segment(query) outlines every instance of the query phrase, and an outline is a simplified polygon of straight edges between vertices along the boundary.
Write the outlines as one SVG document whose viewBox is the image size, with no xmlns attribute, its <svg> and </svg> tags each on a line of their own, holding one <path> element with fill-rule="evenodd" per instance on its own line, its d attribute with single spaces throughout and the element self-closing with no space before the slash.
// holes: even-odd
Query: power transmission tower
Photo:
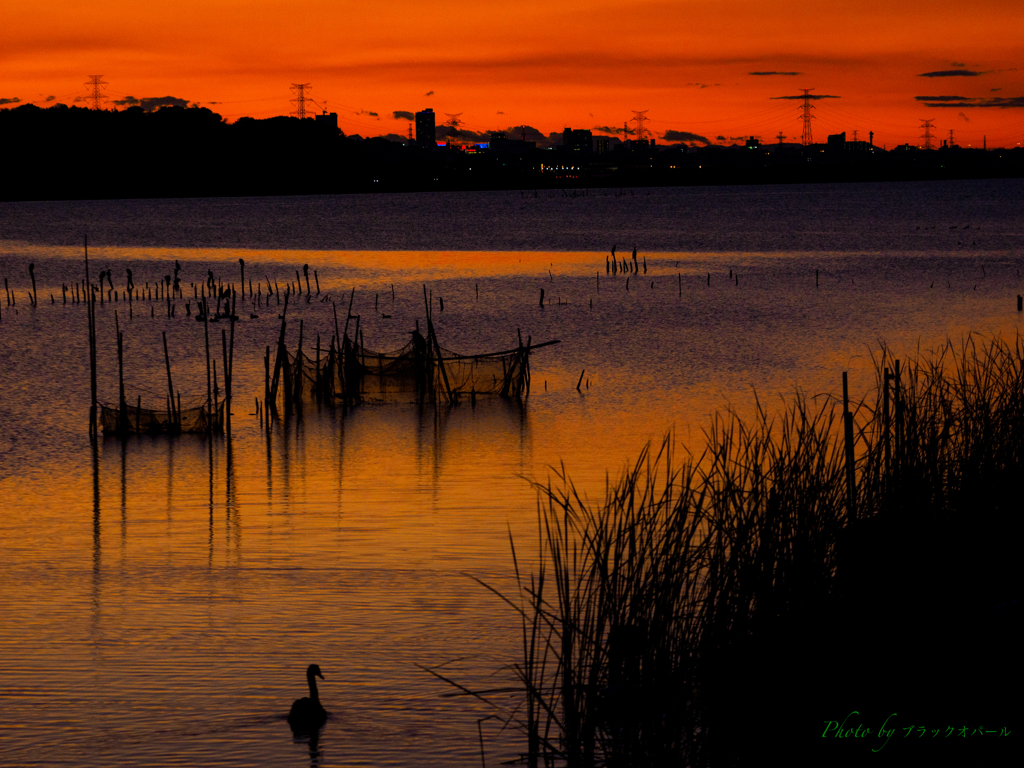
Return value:
<svg viewBox="0 0 1024 768">
<path fill-rule="evenodd" d="M 412 121 L 410 121 L 408 127 L 408 137 L 411 144 L 413 141 L 413 125 Z"/>
<path fill-rule="evenodd" d="M 934 137 L 930 130 L 933 128 L 933 120 L 929 119 L 930 120 L 922 120 L 922 127 L 925 132 L 919 138 L 924 138 L 924 149 L 929 150 L 933 149 L 932 140 Z"/>
<path fill-rule="evenodd" d="M 814 107 L 811 103 L 810 91 L 815 90 L 813 89 L 799 89 L 803 91 L 802 119 L 803 123 L 802 142 L 802 146 L 810 146 L 813 142 L 811 124 L 811 120 L 816 118 L 810 112 Z"/>
<path fill-rule="evenodd" d="M 91 94 L 86 98 L 92 102 L 92 108 L 96 110 L 101 110 L 100 104 L 104 99 L 101 86 L 108 84 L 102 80 L 102 75 L 91 75 L 89 81 L 84 84 L 91 87 Z"/>
<path fill-rule="evenodd" d="M 642 111 L 633 111 L 634 117 L 631 121 L 636 122 L 637 127 L 636 132 L 636 137 L 638 141 L 645 138 L 647 131 L 643 124 L 649 119 L 645 117 L 649 110 L 644 110 Z"/>
<path fill-rule="evenodd" d="M 290 90 L 296 92 L 296 98 L 290 100 L 292 104 L 296 104 L 296 109 L 293 114 L 300 119 L 306 118 L 306 99 L 307 101 L 306 91 L 311 90 L 312 86 L 309 82 L 303 84 L 292 84 Z"/>
<path fill-rule="evenodd" d="M 451 114 L 449 113 L 444 113 L 448 119 L 445 124 L 447 126 L 451 129 L 448 134 L 450 138 L 458 135 L 458 128 L 463 122 L 459 119 L 462 113 Z"/>
<path fill-rule="evenodd" d="M 776 137 L 778 139 L 778 143 L 781 145 L 782 144 L 784 139 L 787 138 L 784 134 L 780 131 Z"/>
<path fill-rule="evenodd" d="M 954 130 L 950 128 L 949 135 L 948 146 L 951 147 L 955 146 L 954 137 Z"/>
</svg>

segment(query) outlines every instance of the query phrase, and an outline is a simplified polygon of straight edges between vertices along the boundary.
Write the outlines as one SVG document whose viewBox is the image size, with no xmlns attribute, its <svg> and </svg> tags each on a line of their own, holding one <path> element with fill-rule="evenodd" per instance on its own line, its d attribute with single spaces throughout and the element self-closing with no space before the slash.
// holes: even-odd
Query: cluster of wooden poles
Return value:
<svg viewBox="0 0 1024 768">
<path fill-rule="evenodd" d="M 129 318 L 133 318 L 135 302 L 146 302 L 152 305 L 159 302 L 166 302 L 166 316 L 173 317 L 178 313 L 175 299 L 185 299 L 185 290 L 177 274 L 182 270 L 176 260 L 174 275 L 167 275 L 161 280 L 151 283 L 147 281 L 142 287 L 135 287 L 131 268 L 126 269 L 126 284 L 122 287 L 114 286 L 112 270 L 100 271 L 98 283 L 91 286 L 91 298 L 100 304 L 124 302 L 128 304 Z M 209 299 L 217 298 L 217 307 L 212 319 L 217 320 L 228 317 L 221 311 L 221 302 L 239 291 L 231 284 L 225 286 L 222 280 L 214 278 L 211 270 L 207 281 L 200 283 L 190 282 L 199 320 L 208 312 Z M 309 264 L 304 267 L 306 290 L 302 291 L 302 278 L 296 269 L 296 282 L 288 281 L 282 291 L 277 280 L 272 281 L 266 276 L 266 301 L 268 306 L 272 296 L 280 306 L 282 296 L 305 295 L 308 302 L 313 295 L 309 277 Z M 61 284 L 62 305 L 84 303 L 90 300 L 90 279 L 86 277 L 79 281 Z M 251 278 L 248 283 L 248 293 L 254 309 L 263 306 L 265 296 L 260 283 L 254 289 Z M 38 306 L 38 299 L 34 264 L 28 264 L 33 290 L 27 294 L 30 306 Z M 16 306 L 15 292 L 9 288 L 9 279 L 4 277 L 6 306 Z M 239 259 L 241 273 L 240 290 L 243 301 L 246 296 L 243 259 Z M 321 295 L 317 270 L 313 270 L 316 295 Z M 185 303 L 186 314 L 191 316 L 191 300 Z M 55 296 L 51 293 L 51 305 L 56 303 Z M 151 306 L 151 316 L 155 316 L 155 306 Z"/>
<path fill-rule="evenodd" d="M 300 414 L 304 397 L 311 396 L 319 403 L 328 402 L 345 406 L 360 402 L 360 383 L 364 370 L 359 356 L 365 345 L 360 324 L 361 316 L 352 314 L 355 288 L 350 295 L 344 330 L 340 326 L 335 304 L 333 308 L 335 328 L 327 350 L 323 350 L 319 333 L 316 341 L 313 379 L 310 392 L 306 393 L 303 369 L 304 322 L 300 320 L 298 345 L 293 356 L 285 345 L 289 296 L 286 292 L 279 334 L 272 366 L 271 349 L 267 344 L 264 358 L 265 380 L 263 401 L 256 400 L 256 407 L 262 424 L 269 430 L 273 419 L 281 415 L 277 404 L 280 398 L 284 417 Z M 419 340 L 417 356 L 422 362 L 422 372 L 418 377 L 421 396 L 433 396 L 432 373 L 435 364 L 439 369 L 448 402 L 455 404 L 457 397 L 450 385 L 432 323 L 429 300 L 424 286 L 428 331 L 426 340 L 415 331 L 414 338 Z M 348 334 L 354 319 L 353 339 Z"/>
<path fill-rule="evenodd" d="M 227 329 L 222 329 L 224 398 L 221 402 L 216 370 L 216 360 L 211 358 L 209 331 L 210 316 L 205 296 L 203 300 L 204 312 L 200 319 L 205 320 L 205 336 L 207 379 L 207 391 L 205 405 L 205 425 L 208 432 L 230 430 L 230 414 L 232 391 L 235 320 L 234 308 L 236 299 L 235 291 L 230 287 L 218 292 L 218 310 L 223 299 L 230 321 L 230 336 Z M 72 296 L 77 303 L 82 295 L 87 305 L 90 356 L 90 399 L 89 432 L 93 440 L 98 436 L 97 338 L 96 319 L 97 297 L 102 304 L 102 283 L 93 285 L 90 275 L 88 253 L 88 239 L 86 235 L 84 244 L 85 260 L 85 274 L 80 295 L 77 282 Z M 141 431 L 141 396 L 137 397 L 132 421 L 132 409 L 127 400 L 124 381 L 124 335 L 120 329 L 118 315 L 115 310 L 115 327 L 117 338 L 119 386 L 119 401 L 116 433 L 123 437 L 133 431 Z M 159 429 L 169 433 L 180 433 L 183 429 L 181 392 L 174 387 L 166 334 L 162 332 L 167 380 L 167 392 L 165 398 L 165 418 Z M 167 289 L 163 293 L 169 303 L 176 290 L 181 295 L 177 279 L 173 287 L 169 277 L 162 283 Z M 132 298 L 131 274 L 129 269 L 129 288 L 126 292 L 130 307 Z M 105 277 L 110 282 L 110 271 L 100 272 L 100 281 Z M 117 302 L 116 290 L 111 287 L 109 295 Z M 163 298 L 158 287 L 157 299 Z M 218 417 L 223 407 L 223 419 Z M 173 310 L 169 310 L 168 316 L 173 316 Z"/>
</svg>

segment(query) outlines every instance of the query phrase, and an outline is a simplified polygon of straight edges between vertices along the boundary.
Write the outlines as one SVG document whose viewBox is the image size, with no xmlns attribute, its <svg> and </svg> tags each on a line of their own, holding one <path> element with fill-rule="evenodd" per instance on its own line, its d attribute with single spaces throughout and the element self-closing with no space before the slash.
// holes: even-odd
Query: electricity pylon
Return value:
<svg viewBox="0 0 1024 768">
<path fill-rule="evenodd" d="M 463 122 L 459 119 L 462 113 L 451 114 L 449 113 L 444 113 L 448 119 L 445 124 L 447 126 L 451 129 L 449 133 L 449 137 L 455 137 L 458 133 L 458 128 Z"/>
<path fill-rule="evenodd" d="M 86 98 L 92 102 L 92 108 L 96 110 L 101 110 L 100 104 L 104 99 L 101 86 L 108 84 L 102 80 L 102 75 L 91 75 L 89 81 L 84 84 L 91 87 L 91 94 Z"/>
<path fill-rule="evenodd" d="M 302 84 L 292 84 L 290 90 L 296 92 L 296 98 L 289 100 L 296 105 L 296 110 L 293 114 L 300 119 L 306 118 L 306 99 L 307 101 L 306 91 L 311 90 L 312 86 L 309 82 Z"/>
<path fill-rule="evenodd" d="M 803 146 L 810 146 L 813 142 L 811 124 L 811 120 L 816 118 L 810 112 L 814 107 L 811 103 L 810 91 L 815 90 L 813 89 L 800 89 L 803 93 L 802 117 L 803 127 L 802 137 L 801 141 Z"/>
<path fill-rule="evenodd" d="M 922 127 L 925 132 L 919 138 L 924 138 L 924 149 L 929 150 L 933 149 L 932 140 L 934 137 L 931 132 L 931 128 L 933 128 L 933 120 L 930 119 L 926 120 L 922 119 Z"/>
<path fill-rule="evenodd" d="M 644 110 L 642 111 L 633 111 L 634 118 L 631 120 L 637 124 L 636 133 L 636 137 L 638 141 L 642 140 L 645 138 L 647 131 L 643 124 L 649 119 L 645 117 L 649 110 Z"/>
</svg>

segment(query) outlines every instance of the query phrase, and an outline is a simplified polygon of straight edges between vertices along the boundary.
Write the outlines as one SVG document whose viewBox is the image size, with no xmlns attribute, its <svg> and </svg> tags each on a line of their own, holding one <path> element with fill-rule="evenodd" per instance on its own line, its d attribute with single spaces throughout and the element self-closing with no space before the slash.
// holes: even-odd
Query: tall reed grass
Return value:
<svg viewBox="0 0 1024 768">
<path fill-rule="evenodd" d="M 608 766 L 729 765 L 745 762 L 744 737 L 765 738 L 766 732 L 745 729 L 797 680 L 812 680 L 830 656 L 823 643 L 842 644 L 836 629 L 886 621 L 891 614 L 860 595 L 908 588 L 924 580 L 982 593 L 981 603 L 996 605 L 1015 581 L 1006 563 L 1011 552 L 999 542 L 1020 541 L 1018 481 L 1024 444 L 1024 343 L 974 337 L 902 364 L 884 347 L 873 356 L 878 390 L 854 407 L 855 505 L 850 509 L 841 405 L 835 398 L 796 396 L 775 416 L 760 405 L 749 424 L 732 412 L 717 415 L 705 432 L 706 446 L 700 455 L 675 456 L 671 434 L 658 446 L 647 446 L 599 504 L 586 503 L 563 466 L 544 484 L 538 484 L 540 562 L 529 576 L 521 574 L 513 543 L 519 594 L 503 596 L 520 616 L 523 652 L 514 667 L 522 699 L 504 715 L 524 731 L 526 765 Z M 792 698 L 816 689 L 804 685 Z M 845 624 L 827 620 L 842 613 Z"/>
</svg>

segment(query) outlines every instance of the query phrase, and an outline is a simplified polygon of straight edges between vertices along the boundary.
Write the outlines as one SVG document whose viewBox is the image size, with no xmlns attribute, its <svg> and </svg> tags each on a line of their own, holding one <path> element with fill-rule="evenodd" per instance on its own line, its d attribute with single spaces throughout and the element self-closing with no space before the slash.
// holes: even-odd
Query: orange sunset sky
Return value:
<svg viewBox="0 0 1024 768">
<path fill-rule="evenodd" d="M 874 132 L 875 144 L 920 143 L 922 119 L 932 119 L 937 139 L 946 139 L 953 128 L 957 144 L 994 147 L 1024 144 L 1024 4 L 1021 0 L 812 2 L 574 0 L 458 3 L 434 0 L 345 1 L 341 0 L 95 0 L 86 3 L 55 0 L 3 0 L 0 29 L 0 103 L 71 104 L 86 97 L 88 75 L 103 74 L 108 109 L 117 101 L 168 96 L 209 107 L 231 121 L 245 115 L 260 118 L 290 113 L 291 83 L 312 83 L 310 98 L 338 115 L 343 132 L 365 136 L 408 133 L 408 121 L 394 114 L 432 108 L 441 115 L 459 112 L 466 128 L 480 132 L 527 124 L 547 134 L 569 127 L 620 132 L 634 110 L 648 110 L 648 127 L 660 141 L 670 131 L 690 133 L 721 144 L 752 134 L 773 142 L 778 131 L 799 142 L 799 101 L 772 98 L 797 94 L 802 87 L 829 98 L 815 102 L 814 140 L 823 142 L 829 133 Z"/>
</svg>

